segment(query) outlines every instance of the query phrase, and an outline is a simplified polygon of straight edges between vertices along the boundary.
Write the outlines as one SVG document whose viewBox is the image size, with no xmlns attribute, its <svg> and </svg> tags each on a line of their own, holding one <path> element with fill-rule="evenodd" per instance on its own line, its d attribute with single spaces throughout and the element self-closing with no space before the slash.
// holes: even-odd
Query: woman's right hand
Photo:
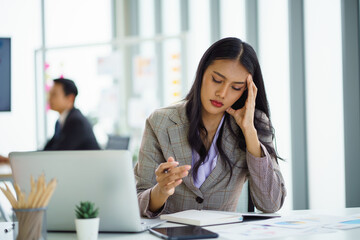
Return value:
<svg viewBox="0 0 360 240">
<path fill-rule="evenodd" d="M 190 165 L 184 165 L 178 167 L 179 163 L 175 161 L 173 157 L 169 157 L 166 163 L 163 163 L 159 165 L 155 172 L 156 176 L 157 183 L 151 192 L 150 199 L 149 210 L 153 212 L 158 212 L 165 203 L 169 196 L 173 195 L 176 187 L 182 183 L 182 178 L 188 175 L 189 171 L 191 167 Z"/>
<path fill-rule="evenodd" d="M 157 180 L 160 193 L 168 197 L 169 196 L 173 195 L 175 191 L 175 187 L 176 187 L 182 183 L 182 178 L 187 176 L 191 167 L 190 165 L 186 165 L 180 166 L 178 167 L 179 162 L 176 162 L 173 157 L 169 157 L 166 163 L 163 163 L 159 165 L 155 172 L 156 176 L 156 180 Z"/>
</svg>

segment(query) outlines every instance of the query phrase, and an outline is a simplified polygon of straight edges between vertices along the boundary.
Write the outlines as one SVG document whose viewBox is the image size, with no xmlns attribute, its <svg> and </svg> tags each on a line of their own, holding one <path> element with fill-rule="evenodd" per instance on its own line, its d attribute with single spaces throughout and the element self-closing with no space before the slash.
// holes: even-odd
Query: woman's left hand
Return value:
<svg viewBox="0 0 360 240">
<path fill-rule="evenodd" d="M 230 107 L 226 110 L 231 116 L 233 116 L 239 126 L 244 134 L 249 131 L 254 130 L 255 130 L 254 124 L 255 102 L 257 94 L 257 88 L 254 83 L 251 74 L 249 74 L 247 78 L 247 85 L 248 95 L 245 104 L 241 109 L 235 110 Z"/>
</svg>

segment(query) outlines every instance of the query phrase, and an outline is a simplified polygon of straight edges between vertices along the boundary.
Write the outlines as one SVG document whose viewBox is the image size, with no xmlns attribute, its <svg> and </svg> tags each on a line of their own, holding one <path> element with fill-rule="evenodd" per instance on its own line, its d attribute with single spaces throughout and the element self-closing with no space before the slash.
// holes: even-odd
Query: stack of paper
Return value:
<svg viewBox="0 0 360 240">
<path fill-rule="evenodd" d="M 160 216 L 160 219 L 178 223 L 189 224 L 189 225 L 202 226 L 209 225 L 224 224 L 228 223 L 241 222 L 243 218 L 242 217 L 241 213 L 223 212 L 204 210 L 189 210 L 171 214 L 165 214 Z"/>
</svg>

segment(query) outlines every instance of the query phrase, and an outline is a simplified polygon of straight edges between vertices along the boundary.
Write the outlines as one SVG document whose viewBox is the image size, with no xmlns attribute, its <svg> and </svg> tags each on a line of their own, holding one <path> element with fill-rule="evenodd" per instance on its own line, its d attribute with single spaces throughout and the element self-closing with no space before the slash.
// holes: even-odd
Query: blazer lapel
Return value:
<svg viewBox="0 0 360 240">
<path fill-rule="evenodd" d="M 190 146 L 188 142 L 187 136 L 189 127 L 189 123 L 187 119 L 185 109 L 185 105 L 181 105 L 174 114 L 170 115 L 170 118 L 175 124 L 167 129 L 169 137 L 171 142 L 171 146 L 173 150 L 175 159 L 177 161 L 181 164 L 178 165 L 192 165 L 192 151 Z M 184 183 L 192 192 L 199 196 L 203 198 L 203 195 L 199 189 L 194 186 L 192 174 L 190 174 L 182 179 Z"/>
<path fill-rule="evenodd" d="M 223 136 L 222 141 L 223 139 L 222 146 L 224 151 L 227 156 L 231 159 L 232 155 L 233 157 L 234 149 L 236 148 L 236 144 L 233 138 L 233 136 L 231 136 L 230 127 L 227 122 L 225 122 L 224 127 Z M 234 129 L 238 129 L 238 125 L 236 124 L 235 120 L 231 119 L 234 117 L 230 116 L 230 124 L 233 130 Z"/>
<path fill-rule="evenodd" d="M 177 124 L 168 128 L 168 132 L 171 143 L 172 148 L 175 155 L 175 160 L 179 162 L 181 166 L 182 165 L 191 165 L 192 163 L 192 152 L 187 140 L 187 134 L 188 126 L 186 125 L 181 124 Z"/>
</svg>

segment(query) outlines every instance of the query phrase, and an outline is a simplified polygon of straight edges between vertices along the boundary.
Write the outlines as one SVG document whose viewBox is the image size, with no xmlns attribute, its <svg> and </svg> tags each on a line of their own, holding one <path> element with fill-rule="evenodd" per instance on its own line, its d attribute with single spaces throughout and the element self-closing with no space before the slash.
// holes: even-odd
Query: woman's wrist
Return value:
<svg viewBox="0 0 360 240">
<path fill-rule="evenodd" d="M 253 126 L 250 127 L 242 128 L 242 131 L 246 140 L 247 136 L 249 138 L 253 136 L 257 136 L 257 131 L 255 127 Z"/>
<path fill-rule="evenodd" d="M 160 188 L 158 184 L 157 183 L 151 191 L 150 195 L 150 199 L 149 210 L 152 212 L 157 212 L 165 203 L 169 196 L 165 194 L 162 193 Z"/>
<path fill-rule="evenodd" d="M 247 129 L 243 132 L 245 139 L 248 152 L 254 156 L 255 157 L 262 157 L 262 154 L 260 142 L 258 138 L 257 131 L 254 126 L 253 128 L 249 128 Z"/>
</svg>

